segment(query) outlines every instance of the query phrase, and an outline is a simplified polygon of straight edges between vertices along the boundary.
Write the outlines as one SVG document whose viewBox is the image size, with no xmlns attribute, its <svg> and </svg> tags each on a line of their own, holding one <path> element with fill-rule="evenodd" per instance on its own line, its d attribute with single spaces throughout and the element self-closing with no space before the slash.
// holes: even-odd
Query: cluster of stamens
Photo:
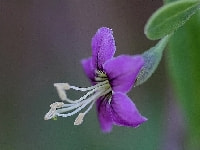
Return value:
<svg viewBox="0 0 200 150">
<path fill-rule="evenodd" d="M 96 72 L 95 80 L 96 84 L 93 86 L 85 88 L 75 87 L 77 86 L 72 86 L 67 83 L 55 83 L 54 85 L 56 88 L 59 96 L 62 101 L 63 102 L 56 102 L 50 105 L 50 109 L 48 113 L 45 115 L 44 119 L 47 120 L 57 117 L 68 117 L 73 115 L 77 113 L 79 113 L 78 117 L 75 120 L 74 125 L 80 125 L 83 121 L 84 116 L 89 112 L 96 101 L 99 98 L 103 96 L 108 96 L 112 91 L 111 87 L 108 80 L 107 76 L 104 72 L 100 71 L 96 71 L 95 74 Z M 66 91 L 70 89 L 74 89 L 73 90 L 84 92 L 88 92 L 80 98 L 76 100 L 72 100 L 67 97 Z M 80 111 L 86 107 L 87 107 L 88 105 L 88 107 L 84 112 L 80 113 Z"/>
</svg>

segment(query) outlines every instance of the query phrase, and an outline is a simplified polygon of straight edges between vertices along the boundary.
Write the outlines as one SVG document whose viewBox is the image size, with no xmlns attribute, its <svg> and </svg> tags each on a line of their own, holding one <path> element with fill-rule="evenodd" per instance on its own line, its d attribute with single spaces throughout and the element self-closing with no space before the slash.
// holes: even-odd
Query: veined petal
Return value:
<svg viewBox="0 0 200 150">
<path fill-rule="evenodd" d="M 136 127 L 140 125 L 142 123 L 146 121 L 147 121 L 147 119 L 141 115 L 135 105 L 130 98 L 126 95 L 122 93 L 118 92 L 113 94 L 111 102 L 111 111 L 112 115 L 113 123 L 117 125 L 126 126 Z"/>
<path fill-rule="evenodd" d="M 109 79 L 109 81 L 112 87 L 112 90 L 116 92 L 127 92 L 130 90 L 134 83 L 138 74 L 144 63 L 143 57 L 139 55 L 134 56 L 134 57 L 126 55 L 122 55 L 115 58 L 109 60 L 104 64 L 103 68 Z"/>
<path fill-rule="evenodd" d="M 108 28 L 104 27 L 103 27 L 99 29 L 98 30 L 92 39 L 92 57 L 93 61 L 92 61 L 95 68 L 99 69 L 97 70 L 102 70 L 102 65 L 108 60 L 112 58 L 114 54 L 116 49 L 115 44 L 115 43 L 112 30 Z"/>
<path fill-rule="evenodd" d="M 92 57 L 86 59 L 83 59 L 81 62 L 82 66 L 85 73 L 90 79 L 92 81 L 94 81 L 95 74 L 95 70 L 92 64 Z"/>
<path fill-rule="evenodd" d="M 110 132 L 112 129 L 112 119 L 110 106 L 107 100 L 102 99 L 104 98 L 99 98 L 96 103 L 97 109 L 98 118 L 100 125 L 102 131 L 105 132 Z"/>
</svg>

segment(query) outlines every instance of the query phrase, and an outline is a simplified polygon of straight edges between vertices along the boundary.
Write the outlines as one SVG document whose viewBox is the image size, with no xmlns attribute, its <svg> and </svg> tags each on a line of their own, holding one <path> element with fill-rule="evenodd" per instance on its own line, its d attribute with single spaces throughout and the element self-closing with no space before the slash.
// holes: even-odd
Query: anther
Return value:
<svg viewBox="0 0 200 150">
<path fill-rule="evenodd" d="M 61 99 L 62 100 L 66 100 L 67 98 L 67 94 L 66 96 L 65 90 L 69 90 L 70 89 L 70 85 L 67 83 L 54 83 L 55 88 L 56 87 L 58 94 Z"/>
<path fill-rule="evenodd" d="M 51 119 L 56 116 L 56 109 L 52 108 L 51 108 L 48 113 L 47 112 L 44 118 L 44 120 L 48 120 Z"/>
<path fill-rule="evenodd" d="M 51 107 L 48 113 L 47 112 L 44 118 L 44 120 L 48 120 L 51 119 L 56 116 L 56 109 L 59 108 L 63 107 L 64 103 L 62 102 L 56 102 L 50 105 L 50 107 Z"/>
<path fill-rule="evenodd" d="M 65 90 L 69 90 L 70 89 L 70 85 L 67 83 L 54 83 L 54 85 L 56 88 L 60 88 Z"/>
<path fill-rule="evenodd" d="M 99 97 L 104 96 L 108 96 L 107 94 L 112 91 L 111 87 L 108 80 L 107 75 L 102 71 L 96 71 L 96 80 L 97 84 L 94 85 L 86 88 L 78 87 L 69 85 L 68 83 L 55 83 L 54 85 L 56 88 L 59 96 L 62 101 L 69 102 L 65 104 L 66 103 L 61 102 L 56 102 L 50 105 L 51 108 L 50 108 L 49 112 L 45 115 L 44 119 L 47 120 L 57 117 L 69 117 L 77 113 L 79 114 L 75 120 L 74 123 L 74 125 L 78 125 L 82 124 L 84 117 L 91 109 L 94 104 Z M 70 90 L 68 89 L 84 92 L 88 92 L 80 98 L 76 100 L 74 100 L 68 99 L 66 92 L 66 90 Z M 79 113 L 79 112 L 83 109 L 88 106 L 89 104 L 89 107 L 82 113 Z M 111 101 L 110 99 L 109 102 Z"/>
<path fill-rule="evenodd" d="M 56 102 L 54 103 L 53 103 L 49 106 L 53 109 L 59 108 L 63 107 L 64 103 L 62 102 Z"/>
<path fill-rule="evenodd" d="M 84 116 L 85 116 L 85 113 L 79 113 L 78 117 L 75 119 L 74 124 L 74 125 L 78 125 L 82 124 Z"/>
</svg>

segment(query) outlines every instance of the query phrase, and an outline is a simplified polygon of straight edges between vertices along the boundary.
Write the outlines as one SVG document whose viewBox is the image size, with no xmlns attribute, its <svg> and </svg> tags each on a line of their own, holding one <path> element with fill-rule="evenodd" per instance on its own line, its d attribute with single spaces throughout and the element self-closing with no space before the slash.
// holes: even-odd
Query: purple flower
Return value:
<svg viewBox="0 0 200 150">
<path fill-rule="evenodd" d="M 102 91 L 108 90 L 107 94 L 103 95 L 98 99 L 96 104 L 97 108 L 98 117 L 101 127 L 102 131 L 107 132 L 111 130 L 113 124 L 116 125 L 136 127 L 148 119 L 144 118 L 146 117 L 141 116 L 137 109 L 135 105 L 132 101 L 126 94 L 131 88 L 135 82 L 136 78 L 144 63 L 143 57 L 138 55 L 134 56 L 123 55 L 113 58 L 116 49 L 115 44 L 114 38 L 112 34 L 112 30 L 104 27 L 99 29 L 95 35 L 92 40 L 92 57 L 89 58 L 82 61 L 83 68 L 87 76 L 89 77 L 93 84 L 98 84 L 102 82 L 109 81 L 101 86 L 103 87 Z"/>
<path fill-rule="evenodd" d="M 81 88 L 70 85 L 66 83 L 59 83 L 53 84 L 56 86 L 58 93 L 60 97 L 63 101 L 66 101 L 70 104 L 65 104 L 62 102 L 57 102 L 50 105 L 51 109 L 45 116 L 45 120 L 53 118 L 57 116 L 67 117 L 76 114 L 89 105 L 85 112 L 79 114 L 74 123 L 76 125 L 81 124 L 85 115 L 89 112 L 95 102 L 96 102 L 98 117 L 102 131 L 107 132 L 111 131 L 113 125 L 134 127 L 138 127 L 142 123 L 146 121 L 147 119 L 141 115 L 135 105 L 132 101 L 126 94 L 133 86 L 137 76 L 144 64 L 143 56 L 137 55 L 133 56 L 125 55 L 121 55 L 117 57 L 113 57 L 116 49 L 113 34 L 111 29 L 105 27 L 101 27 L 94 36 L 92 40 L 92 57 L 82 60 L 82 65 L 86 74 L 92 82 L 93 86 L 86 88 Z M 82 91 L 87 91 L 87 93 L 79 99 L 73 101 L 67 98 L 65 91 L 71 89 Z M 69 112 L 71 110 L 75 111 Z"/>
</svg>

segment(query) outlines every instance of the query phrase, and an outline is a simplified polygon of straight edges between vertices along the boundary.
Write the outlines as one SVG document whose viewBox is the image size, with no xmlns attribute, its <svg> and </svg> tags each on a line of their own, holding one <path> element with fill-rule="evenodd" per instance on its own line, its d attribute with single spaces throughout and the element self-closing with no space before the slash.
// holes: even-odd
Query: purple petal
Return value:
<svg viewBox="0 0 200 150">
<path fill-rule="evenodd" d="M 124 93 L 129 91 L 133 85 L 139 72 L 142 67 L 144 63 L 142 56 L 138 55 L 133 57 L 126 55 L 122 55 L 107 61 L 104 65 L 104 70 L 106 73 L 109 79 L 109 81 L 112 87 L 112 90 L 116 92 L 122 92 Z"/>
<path fill-rule="evenodd" d="M 140 114 L 135 105 L 132 101 L 127 95 L 118 92 L 113 94 L 111 102 L 111 107 L 112 117 L 114 124 L 123 126 L 127 126 L 136 127 L 140 125 L 142 123 L 148 120 Z"/>
<path fill-rule="evenodd" d="M 102 131 L 105 132 L 110 132 L 112 129 L 112 121 L 113 123 L 112 119 L 110 105 L 109 106 L 108 101 L 103 99 L 104 98 L 99 98 L 96 103 L 97 109 L 98 118 L 100 125 Z"/>
<path fill-rule="evenodd" d="M 98 69 L 98 70 L 102 70 L 102 65 L 108 60 L 112 58 L 114 54 L 116 49 L 115 44 L 115 43 L 112 30 L 108 28 L 104 27 L 103 27 L 99 29 L 98 30 L 92 39 L 92 55 L 93 63 L 94 67 Z"/>
<path fill-rule="evenodd" d="M 92 63 L 92 58 L 90 57 L 91 58 L 83 59 L 81 62 L 81 63 L 85 73 L 93 83 L 94 79 L 95 73 L 94 75 L 95 71 L 94 72 L 95 68 L 94 70 Z"/>
</svg>

